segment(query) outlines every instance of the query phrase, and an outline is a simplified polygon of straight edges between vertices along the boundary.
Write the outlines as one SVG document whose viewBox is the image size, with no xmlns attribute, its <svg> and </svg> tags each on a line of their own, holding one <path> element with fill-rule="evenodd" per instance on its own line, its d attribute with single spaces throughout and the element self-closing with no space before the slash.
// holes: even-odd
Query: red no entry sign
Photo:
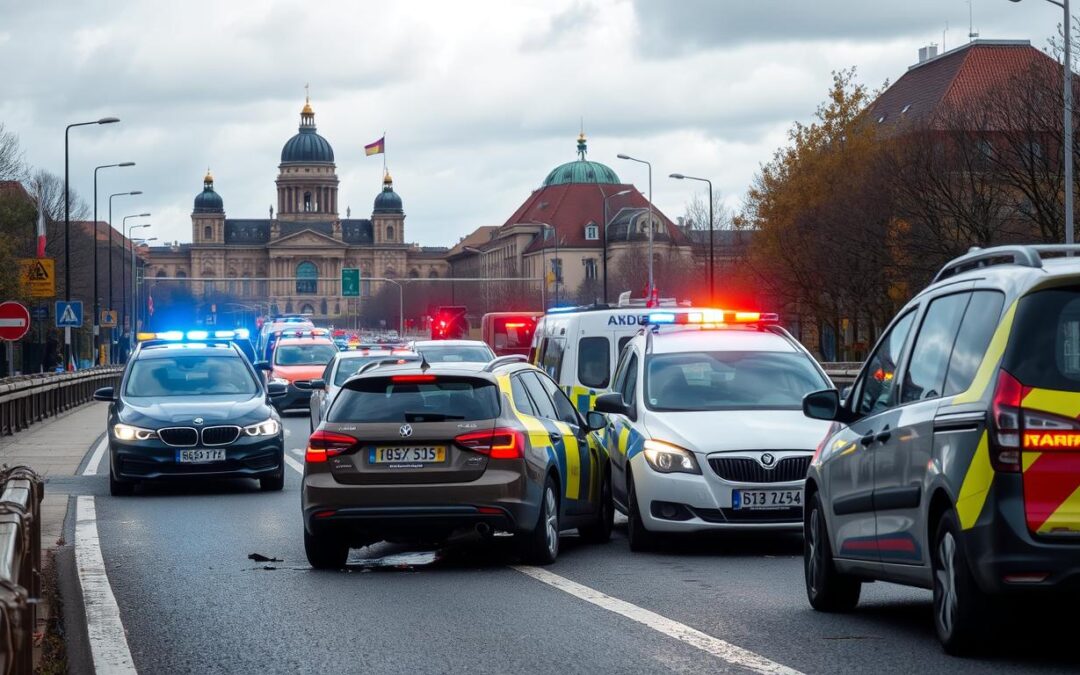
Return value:
<svg viewBox="0 0 1080 675">
<path fill-rule="evenodd" d="M 0 339 L 12 341 L 21 339 L 30 330 L 30 314 L 27 308 L 19 303 L 11 301 L 0 303 Z"/>
</svg>

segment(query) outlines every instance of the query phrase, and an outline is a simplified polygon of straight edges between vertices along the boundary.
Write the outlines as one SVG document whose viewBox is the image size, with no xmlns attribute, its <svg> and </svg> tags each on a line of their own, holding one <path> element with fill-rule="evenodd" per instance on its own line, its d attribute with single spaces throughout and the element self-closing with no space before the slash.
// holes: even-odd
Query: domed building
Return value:
<svg viewBox="0 0 1080 675">
<path fill-rule="evenodd" d="M 341 269 L 360 268 L 362 279 L 405 277 L 441 278 L 448 271 L 443 248 L 425 248 L 405 243 L 405 211 L 389 172 L 384 174 L 382 190 L 376 193 L 370 218 L 340 218 L 335 153 L 329 141 L 318 133 L 311 101 L 307 99 L 301 111 L 298 131 L 282 146 L 275 185 L 277 198 L 267 218 L 227 218 L 222 197 L 216 190 L 214 178 L 208 169 L 201 192 L 195 196 L 192 211 L 192 243 L 151 248 L 146 274 L 152 278 L 190 278 L 190 289 L 199 302 L 201 320 L 231 325 L 237 321 L 227 314 L 308 313 L 323 321 L 356 315 L 355 301 L 340 295 Z M 362 297 L 378 290 L 371 281 L 361 282 Z"/>
</svg>

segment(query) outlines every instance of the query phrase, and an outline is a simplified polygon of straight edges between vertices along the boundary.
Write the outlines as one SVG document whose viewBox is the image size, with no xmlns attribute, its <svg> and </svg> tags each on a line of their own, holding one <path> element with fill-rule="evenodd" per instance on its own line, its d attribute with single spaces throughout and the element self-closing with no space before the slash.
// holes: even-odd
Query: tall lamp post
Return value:
<svg viewBox="0 0 1080 675">
<path fill-rule="evenodd" d="M 1064 93 L 1064 147 L 1063 156 L 1065 173 L 1064 177 L 1065 187 L 1065 245 L 1070 245 L 1074 244 L 1073 211 L 1074 196 L 1073 175 L 1073 145 L 1072 104 L 1073 94 L 1071 84 L 1072 75 L 1071 68 L 1071 42 L 1072 36 L 1071 23 L 1070 0 L 1045 0 L 1063 9 L 1064 15 L 1063 27 L 1064 31 L 1064 62 L 1063 67 Z M 1009 0 L 1018 4 L 1021 0 Z"/>
<path fill-rule="evenodd" d="M 71 302 L 70 227 L 70 199 L 69 176 L 69 130 L 74 127 L 115 123 L 121 121 L 115 117 L 105 117 L 94 121 L 69 124 L 65 127 L 64 152 L 65 170 L 64 183 L 65 226 L 64 237 L 65 272 L 65 302 Z M 71 350 L 71 333 L 70 328 L 65 328 L 65 370 L 71 362 L 72 355 Z"/>
<path fill-rule="evenodd" d="M 98 262 L 98 190 L 97 186 L 99 170 L 104 168 L 125 167 L 135 166 L 135 162 L 124 162 L 122 163 L 96 166 L 94 170 L 93 205 L 93 239 L 94 243 L 93 258 L 93 273 L 94 277 L 93 288 L 94 299 L 93 304 L 93 332 L 94 360 L 96 364 L 98 359 L 100 328 L 100 315 L 101 309 L 100 304 Z M 111 233 L 109 240 L 111 253 Z M 109 269 L 111 274 L 111 265 Z"/>
<path fill-rule="evenodd" d="M 604 196 L 602 189 L 601 192 L 603 199 L 603 212 L 604 218 L 602 238 L 603 236 L 603 259 L 602 263 L 603 283 L 603 296 L 605 305 L 608 301 L 608 229 L 609 225 L 608 206 L 608 200 L 617 197 L 632 193 L 632 189 L 625 189 L 610 195 Z"/>
<path fill-rule="evenodd" d="M 150 226 L 149 222 L 146 224 L 127 226 L 127 220 L 131 218 L 138 218 L 151 216 L 149 213 L 125 216 L 122 221 L 122 228 L 121 232 L 124 236 L 124 246 L 125 258 L 121 266 L 122 272 L 121 297 L 124 309 L 122 315 L 121 326 L 127 324 L 130 314 L 130 303 L 133 298 L 128 293 L 126 273 L 127 257 L 130 252 L 130 242 L 131 232 L 136 229 Z"/>
<path fill-rule="evenodd" d="M 654 228 L 653 223 L 652 175 L 651 163 L 647 161 L 639 159 L 623 154 L 618 154 L 617 158 L 644 164 L 648 167 L 648 194 L 649 210 L 648 237 L 648 284 L 647 303 L 651 303 L 654 286 L 653 235 Z"/>
<path fill-rule="evenodd" d="M 135 245 L 141 246 L 153 241 L 157 241 L 157 236 L 144 239 L 137 239 L 132 241 L 132 305 L 133 309 L 132 316 L 132 329 L 129 333 L 129 350 L 133 348 L 141 310 L 138 289 Z"/>
<path fill-rule="evenodd" d="M 112 201 L 115 196 L 130 196 L 141 195 L 142 191 L 137 190 L 128 192 L 114 193 L 109 195 L 109 226 L 108 249 L 108 308 L 111 312 L 115 309 L 113 297 L 113 276 L 114 272 L 112 252 L 113 252 L 113 235 L 112 212 Z M 112 340 L 114 327 L 110 327 L 109 332 L 110 347 L 109 354 L 110 363 L 113 358 Z"/>
<path fill-rule="evenodd" d="M 708 184 L 709 200 L 709 270 L 708 277 L 709 297 L 710 305 L 714 305 L 715 301 L 714 266 L 714 226 L 713 203 L 713 188 L 711 180 L 677 173 L 673 173 L 669 177 L 679 180 L 689 180 L 703 182 Z"/>
<path fill-rule="evenodd" d="M 556 229 L 552 224 L 533 221 L 540 226 L 546 240 L 546 230 L 551 229 L 555 244 L 553 268 L 554 280 L 554 306 L 557 307 L 559 300 L 559 280 L 562 271 L 561 266 L 561 262 L 559 259 L 559 251 L 558 234 Z M 546 278 L 547 272 L 545 268 L 544 275 L 544 283 L 546 286 Z M 543 257 L 543 252 L 546 248 L 546 244 L 542 249 L 542 259 Z"/>
</svg>

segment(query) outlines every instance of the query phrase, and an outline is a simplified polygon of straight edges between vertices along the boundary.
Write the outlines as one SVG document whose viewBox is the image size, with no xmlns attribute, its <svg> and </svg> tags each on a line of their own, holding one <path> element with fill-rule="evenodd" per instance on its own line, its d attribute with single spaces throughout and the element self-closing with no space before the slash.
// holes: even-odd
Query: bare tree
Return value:
<svg viewBox="0 0 1080 675">
<path fill-rule="evenodd" d="M 22 181 L 26 174 L 26 167 L 18 136 L 13 132 L 7 131 L 4 124 L 0 121 L 0 180 L 13 180 Z"/>
<path fill-rule="evenodd" d="M 684 213 L 685 224 L 691 229 L 698 230 L 709 230 L 709 211 L 707 193 L 695 194 L 686 205 Z M 731 228 L 732 218 L 730 211 L 724 203 L 722 195 L 714 191 L 713 198 L 713 228 L 718 230 Z"/>
<path fill-rule="evenodd" d="M 28 190 L 36 202 L 43 205 L 46 213 L 46 219 L 63 222 L 65 216 L 64 207 L 64 183 L 62 178 L 43 169 L 39 169 L 29 178 Z M 91 210 L 85 201 L 75 192 L 71 190 L 69 202 L 70 216 L 71 221 L 87 219 L 91 214 Z"/>
</svg>

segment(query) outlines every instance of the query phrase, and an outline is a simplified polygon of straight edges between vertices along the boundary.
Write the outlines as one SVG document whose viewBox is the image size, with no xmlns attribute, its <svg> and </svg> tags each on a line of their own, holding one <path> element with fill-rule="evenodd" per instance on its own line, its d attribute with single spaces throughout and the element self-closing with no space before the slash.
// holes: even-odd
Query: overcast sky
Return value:
<svg viewBox="0 0 1080 675">
<path fill-rule="evenodd" d="M 757 168 L 782 144 L 792 121 L 808 119 L 824 96 L 833 70 L 857 65 L 862 80 L 875 87 L 898 78 L 917 58 L 917 48 L 933 41 L 950 49 L 968 41 L 968 0 L 412 0 L 216 1 L 0 0 L 0 61 L 4 66 L 0 121 L 19 135 L 29 162 L 62 175 L 64 125 L 114 114 L 122 124 L 72 129 L 71 186 L 90 200 L 94 165 L 134 160 L 138 167 L 101 171 L 100 195 L 141 188 L 145 195 L 118 200 L 114 217 L 152 211 L 153 236 L 190 242 L 190 210 L 208 165 L 231 218 L 268 217 L 282 144 L 295 133 L 308 82 L 319 131 L 335 149 L 341 212 L 351 205 L 353 217 L 367 217 L 381 181 L 381 157 L 364 157 L 363 146 L 387 132 L 388 162 L 407 215 L 407 239 L 427 245 L 450 245 L 479 225 L 502 224 L 555 165 L 573 159 L 580 118 L 584 118 L 591 159 L 607 163 L 625 180 L 646 191 L 646 167 L 616 159 L 619 152 L 652 160 L 654 202 L 672 218 L 681 215 L 695 185 L 666 178 L 672 171 L 711 177 L 730 205 L 739 204 Z M 1027 39 L 1042 50 L 1061 19 L 1060 9 L 1040 0 L 973 0 L 974 28 L 986 39 Z"/>
</svg>

